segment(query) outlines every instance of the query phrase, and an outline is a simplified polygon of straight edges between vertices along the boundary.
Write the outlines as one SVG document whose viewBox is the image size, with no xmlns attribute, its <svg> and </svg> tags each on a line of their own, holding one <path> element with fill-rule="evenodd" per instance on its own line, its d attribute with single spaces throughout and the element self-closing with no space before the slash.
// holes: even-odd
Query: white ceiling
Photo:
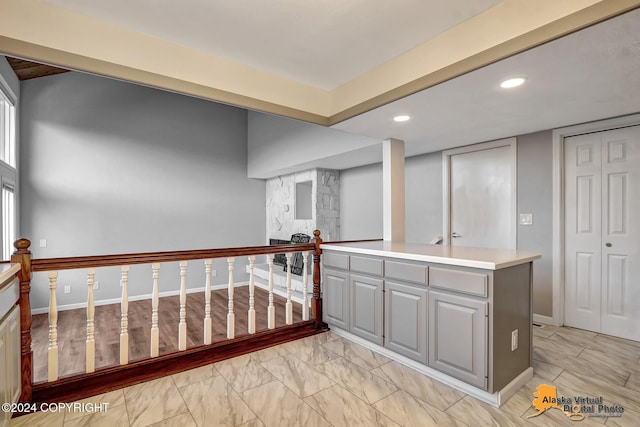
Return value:
<svg viewBox="0 0 640 427">
<path fill-rule="evenodd" d="M 178 2 L 166 0 L 45 0 L 55 5 L 157 37 L 204 51 L 322 88 L 333 88 L 394 57 L 500 2 L 496 0 L 393 0 L 313 0 L 193 0 Z M 640 8 L 625 14 L 441 84 L 337 124 L 333 128 L 382 140 L 391 137 L 405 140 L 407 156 L 622 115 L 640 112 Z M 361 153 L 354 152 L 298 166 L 346 168 L 378 161 L 379 151 L 371 150 Z M 525 76 L 529 79 L 524 86 L 507 91 L 499 88 L 500 80 L 514 76 Z M 410 114 L 413 120 L 402 124 L 394 123 L 392 117 L 398 114 Z"/>
<path fill-rule="evenodd" d="M 45 0 L 45 2 L 97 19 L 141 32 L 154 37 L 209 53 L 323 89 L 332 89 L 397 56 L 501 2 L 501 0 L 226 0 L 194 0 L 184 1 L 162 0 Z"/>
<path fill-rule="evenodd" d="M 640 9 L 636 10 L 488 66 L 335 125 L 335 129 L 382 139 L 392 137 L 404 140 L 406 155 L 412 155 L 575 124 L 640 112 Z M 499 84 L 503 79 L 514 76 L 526 76 L 528 80 L 525 85 L 509 90 L 500 89 Z M 392 117 L 399 114 L 409 114 L 413 120 L 403 123 L 393 123 Z"/>
</svg>

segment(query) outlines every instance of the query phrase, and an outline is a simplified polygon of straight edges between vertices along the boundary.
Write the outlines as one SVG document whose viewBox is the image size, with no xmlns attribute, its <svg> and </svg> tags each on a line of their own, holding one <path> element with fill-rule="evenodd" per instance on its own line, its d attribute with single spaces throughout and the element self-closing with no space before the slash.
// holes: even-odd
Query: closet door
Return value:
<svg viewBox="0 0 640 427">
<path fill-rule="evenodd" d="M 603 252 L 602 259 L 601 323 L 601 332 L 607 334 L 640 341 L 640 159 L 640 125 L 602 133 L 602 229 Z"/>
<path fill-rule="evenodd" d="M 565 139 L 565 319 L 566 325 L 630 339 L 640 340 L 640 252 L 638 242 L 640 238 L 640 227 L 637 220 L 640 216 L 640 125 L 608 131 L 577 136 Z"/>
<path fill-rule="evenodd" d="M 602 253 L 601 200 L 602 196 L 601 183 L 601 134 L 595 133 L 565 138 L 565 321 L 565 325 L 600 332 L 601 261 Z"/>
</svg>

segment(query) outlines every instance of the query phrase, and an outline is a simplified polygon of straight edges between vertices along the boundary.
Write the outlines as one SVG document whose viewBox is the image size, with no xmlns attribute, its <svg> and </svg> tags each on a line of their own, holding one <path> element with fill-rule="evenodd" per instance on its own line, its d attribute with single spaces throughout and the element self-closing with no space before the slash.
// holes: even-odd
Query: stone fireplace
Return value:
<svg viewBox="0 0 640 427">
<path fill-rule="evenodd" d="M 293 234 L 303 233 L 313 237 L 313 230 L 317 229 L 321 230 L 321 237 L 326 241 L 335 241 L 340 240 L 339 171 L 326 169 L 312 169 L 304 171 L 276 177 L 267 180 L 266 187 L 266 235 L 267 242 L 272 239 L 290 240 Z"/>
<path fill-rule="evenodd" d="M 320 229 L 323 241 L 336 241 L 340 239 L 339 173 L 337 170 L 319 169 L 313 169 L 276 177 L 267 180 L 266 187 L 266 244 L 283 244 L 292 240 L 293 235 L 304 234 L 312 238 L 314 229 Z M 274 292 L 282 296 L 286 296 L 286 272 L 284 256 L 276 255 L 273 274 Z M 292 263 L 292 299 L 296 302 L 301 303 L 304 288 L 303 279 L 300 274 L 301 260 L 299 255 Z M 268 290 L 269 268 L 265 260 L 260 259 L 255 266 L 255 285 Z M 312 291 L 313 259 L 310 255 L 307 272 L 308 294 Z M 293 239 L 300 242 L 302 236 L 297 236 Z"/>
</svg>

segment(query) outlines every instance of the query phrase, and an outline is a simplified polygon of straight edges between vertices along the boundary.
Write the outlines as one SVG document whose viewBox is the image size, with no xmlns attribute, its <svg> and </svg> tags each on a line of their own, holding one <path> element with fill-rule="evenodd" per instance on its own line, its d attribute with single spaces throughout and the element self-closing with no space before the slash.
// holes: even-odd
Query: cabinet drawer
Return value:
<svg viewBox="0 0 640 427">
<path fill-rule="evenodd" d="M 355 256 L 351 255 L 350 258 L 350 271 L 363 273 L 378 276 L 382 276 L 383 272 L 383 263 L 382 259 L 378 259 L 365 257 Z"/>
<path fill-rule="evenodd" d="M 399 280 L 421 284 L 426 284 L 426 274 L 427 270 L 426 266 L 401 262 L 385 260 L 385 277 Z"/>
<path fill-rule="evenodd" d="M 439 288 L 475 295 L 487 297 L 487 292 L 488 286 L 488 275 L 486 274 L 462 271 L 436 267 L 429 267 L 429 286 Z"/>
<path fill-rule="evenodd" d="M 323 262 L 326 267 L 331 267 L 345 270 L 349 270 L 349 256 L 347 255 L 328 252 L 322 255 Z"/>
</svg>

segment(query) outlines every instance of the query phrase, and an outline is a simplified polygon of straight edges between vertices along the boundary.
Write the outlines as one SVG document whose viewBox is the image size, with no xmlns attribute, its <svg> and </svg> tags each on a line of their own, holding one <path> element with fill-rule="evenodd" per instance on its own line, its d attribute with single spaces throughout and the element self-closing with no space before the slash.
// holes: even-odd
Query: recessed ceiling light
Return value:
<svg viewBox="0 0 640 427">
<path fill-rule="evenodd" d="M 506 89 L 509 88 L 513 88 L 521 85 L 525 83 L 526 79 L 522 77 L 517 77 L 519 78 L 513 78 L 502 81 L 500 85 L 501 87 Z"/>
<path fill-rule="evenodd" d="M 404 122 L 409 121 L 411 117 L 407 115 L 399 115 L 397 116 L 396 116 L 392 119 L 396 122 Z"/>
</svg>

